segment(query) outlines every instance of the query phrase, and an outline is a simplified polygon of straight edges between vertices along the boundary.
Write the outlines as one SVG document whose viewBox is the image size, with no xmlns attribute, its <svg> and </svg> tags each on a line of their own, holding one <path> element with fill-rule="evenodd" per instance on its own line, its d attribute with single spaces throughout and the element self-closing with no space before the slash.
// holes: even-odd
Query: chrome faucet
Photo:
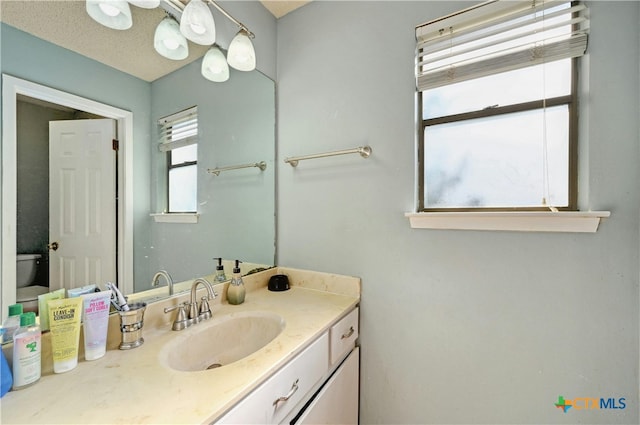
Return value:
<svg viewBox="0 0 640 425">
<path fill-rule="evenodd" d="M 196 278 L 193 282 L 191 289 L 189 319 L 195 319 L 196 323 L 202 320 L 210 319 L 212 315 L 208 301 L 213 300 L 217 297 L 217 295 L 212 286 L 205 278 Z M 207 297 L 202 297 L 198 313 L 197 311 L 197 306 L 196 293 L 198 284 L 204 285 L 208 293 Z"/>
<path fill-rule="evenodd" d="M 205 278 L 196 278 L 193 282 L 191 288 L 190 300 L 172 307 L 165 308 L 163 312 L 168 313 L 174 310 L 178 310 L 177 314 L 172 326 L 172 330 L 178 331 L 212 317 L 212 313 L 208 301 L 216 299 L 217 295 L 210 283 Z M 201 302 L 199 308 L 196 300 L 198 283 L 204 285 L 209 295 L 201 298 Z M 159 271 L 154 278 L 154 282 L 157 275 L 163 275 L 168 276 L 165 271 Z M 171 283 L 170 276 L 167 280 Z"/>
<path fill-rule="evenodd" d="M 171 277 L 168 272 L 164 270 L 161 270 L 154 274 L 154 275 L 152 279 L 152 286 L 158 286 L 160 276 L 164 277 L 167 283 L 169 290 L 169 295 L 173 295 L 174 292 L 173 287 L 173 282 Z"/>
</svg>

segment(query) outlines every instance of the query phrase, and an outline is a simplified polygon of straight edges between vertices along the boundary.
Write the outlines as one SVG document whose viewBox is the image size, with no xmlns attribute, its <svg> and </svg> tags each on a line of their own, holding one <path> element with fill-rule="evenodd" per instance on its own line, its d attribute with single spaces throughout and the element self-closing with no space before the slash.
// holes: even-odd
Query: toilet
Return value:
<svg viewBox="0 0 640 425">
<path fill-rule="evenodd" d="M 16 283 L 17 287 L 16 294 L 16 303 L 22 304 L 24 312 L 32 311 L 38 314 L 38 296 L 49 292 L 49 287 L 38 285 L 35 281 L 39 267 L 42 262 L 42 254 L 18 254 L 16 268 Z"/>
</svg>

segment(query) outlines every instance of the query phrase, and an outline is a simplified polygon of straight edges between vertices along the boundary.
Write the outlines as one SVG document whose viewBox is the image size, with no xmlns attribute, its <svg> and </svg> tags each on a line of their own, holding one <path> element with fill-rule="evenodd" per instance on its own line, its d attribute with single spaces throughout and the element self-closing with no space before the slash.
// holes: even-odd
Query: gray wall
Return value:
<svg viewBox="0 0 640 425">
<path fill-rule="evenodd" d="M 570 234 L 411 230 L 403 213 L 414 208 L 414 26 L 466 7 L 470 2 L 336 2 L 314 2 L 280 19 L 278 26 L 279 167 L 278 230 L 279 263 L 287 266 L 362 276 L 363 285 L 361 317 L 361 423 L 638 423 L 639 247 L 639 35 L 640 3 L 591 2 L 590 70 L 584 83 L 590 89 L 583 97 L 583 132 L 580 137 L 582 208 L 613 212 L 596 234 Z M 579 397 L 626 397 L 625 410 L 571 410 L 565 414 L 553 406 L 559 395 L 569 399 Z M 280 161 L 287 156 L 354 147 L 368 142 L 374 150 L 369 160 L 352 157 L 307 161 L 294 169 Z"/>
</svg>

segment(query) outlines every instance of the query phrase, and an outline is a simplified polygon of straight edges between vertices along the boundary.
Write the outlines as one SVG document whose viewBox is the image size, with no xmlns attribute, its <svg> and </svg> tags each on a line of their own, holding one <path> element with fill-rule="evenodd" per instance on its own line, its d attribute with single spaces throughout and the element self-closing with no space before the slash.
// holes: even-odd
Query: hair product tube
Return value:
<svg viewBox="0 0 640 425">
<path fill-rule="evenodd" d="M 111 291 L 106 291 L 98 292 L 82 295 L 83 303 L 83 326 L 84 340 L 85 360 L 95 360 L 104 356 L 106 352 L 106 346 L 110 305 Z"/>
<path fill-rule="evenodd" d="M 68 298 L 56 300 L 52 300 L 48 302 L 49 312 L 49 323 L 50 327 L 53 357 L 53 367 L 55 373 L 63 373 L 73 369 L 77 366 L 78 358 L 78 350 L 81 318 L 82 306 L 82 298 Z"/>
</svg>

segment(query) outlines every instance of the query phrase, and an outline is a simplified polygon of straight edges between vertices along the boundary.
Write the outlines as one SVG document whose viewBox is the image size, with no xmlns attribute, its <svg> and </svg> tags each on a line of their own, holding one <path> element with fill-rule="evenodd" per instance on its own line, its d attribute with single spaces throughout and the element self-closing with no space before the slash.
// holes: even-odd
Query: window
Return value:
<svg viewBox="0 0 640 425">
<path fill-rule="evenodd" d="M 418 130 L 418 210 L 423 211 L 454 210 L 506 210 L 577 209 L 577 58 L 585 52 L 587 43 L 585 6 L 573 2 L 529 1 L 491 1 L 416 27 L 417 48 Z"/>
<path fill-rule="evenodd" d="M 197 106 L 187 110 L 162 118 L 158 122 L 160 126 L 161 141 L 159 148 L 161 152 L 167 152 L 167 203 L 166 212 L 171 213 L 197 212 L 197 155 L 198 127 Z"/>
</svg>

